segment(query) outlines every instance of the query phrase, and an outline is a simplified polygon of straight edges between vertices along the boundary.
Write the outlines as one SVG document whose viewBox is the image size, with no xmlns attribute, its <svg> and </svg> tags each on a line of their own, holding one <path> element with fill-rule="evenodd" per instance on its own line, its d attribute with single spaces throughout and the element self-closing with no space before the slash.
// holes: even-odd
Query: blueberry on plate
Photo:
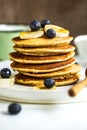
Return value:
<svg viewBox="0 0 87 130">
<path fill-rule="evenodd" d="M 44 80 L 44 84 L 46 88 L 52 88 L 55 84 L 55 80 L 51 78 L 48 78 Z"/>
<path fill-rule="evenodd" d="M 8 113 L 13 115 L 18 114 L 21 110 L 22 108 L 20 104 L 16 103 L 11 103 L 8 107 Z"/>
<path fill-rule="evenodd" d="M 33 20 L 30 24 L 30 26 L 31 30 L 36 31 L 40 29 L 41 28 L 41 24 L 40 21 L 36 20 Z"/>
<path fill-rule="evenodd" d="M 45 19 L 41 21 L 41 25 L 43 29 L 44 27 L 44 26 L 51 23 L 50 20 L 47 20 Z"/>
<path fill-rule="evenodd" d="M 52 29 L 48 29 L 45 33 L 48 38 L 54 38 L 56 36 L 56 32 Z"/>
<path fill-rule="evenodd" d="M 11 70 L 7 68 L 3 68 L 3 70 L 2 68 L 0 73 L 2 78 L 9 78 L 11 75 Z"/>
</svg>

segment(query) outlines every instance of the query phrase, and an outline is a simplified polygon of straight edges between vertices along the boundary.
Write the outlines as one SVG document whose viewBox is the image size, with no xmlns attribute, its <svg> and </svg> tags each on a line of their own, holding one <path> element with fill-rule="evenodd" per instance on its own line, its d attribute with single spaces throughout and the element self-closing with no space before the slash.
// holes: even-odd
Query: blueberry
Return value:
<svg viewBox="0 0 87 130">
<path fill-rule="evenodd" d="M 56 36 L 56 32 L 52 29 L 48 29 L 45 33 L 48 38 L 54 38 Z"/>
<path fill-rule="evenodd" d="M 8 113 L 13 115 L 18 114 L 21 110 L 22 108 L 20 104 L 16 103 L 11 103 L 8 107 Z"/>
<path fill-rule="evenodd" d="M 9 78 L 11 76 L 11 72 L 10 69 L 6 68 L 1 69 L 1 72 L 0 73 L 2 78 Z"/>
<path fill-rule="evenodd" d="M 44 80 L 44 84 L 46 88 L 52 88 L 55 84 L 55 80 L 51 78 L 48 78 Z"/>
<path fill-rule="evenodd" d="M 40 21 L 36 20 L 33 20 L 30 24 L 30 26 L 31 30 L 36 31 L 41 28 L 41 24 Z"/>
<path fill-rule="evenodd" d="M 77 62 L 75 62 L 75 64 L 80 64 Z"/>
<path fill-rule="evenodd" d="M 45 19 L 41 21 L 41 25 L 43 29 L 46 24 L 50 24 L 51 23 L 50 20 L 47 20 Z"/>
</svg>

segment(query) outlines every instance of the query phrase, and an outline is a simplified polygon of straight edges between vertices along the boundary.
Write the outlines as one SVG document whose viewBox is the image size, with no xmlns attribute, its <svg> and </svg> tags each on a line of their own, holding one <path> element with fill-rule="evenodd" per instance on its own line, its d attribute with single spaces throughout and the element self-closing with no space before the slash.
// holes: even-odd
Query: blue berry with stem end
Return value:
<svg viewBox="0 0 87 130">
<path fill-rule="evenodd" d="M 30 23 L 30 27 L 32 31 L 36 31 L 40 29 L 41 28 L 41 24 L 40 21 L 36 20 L 34 20 Z"/>
</svg>

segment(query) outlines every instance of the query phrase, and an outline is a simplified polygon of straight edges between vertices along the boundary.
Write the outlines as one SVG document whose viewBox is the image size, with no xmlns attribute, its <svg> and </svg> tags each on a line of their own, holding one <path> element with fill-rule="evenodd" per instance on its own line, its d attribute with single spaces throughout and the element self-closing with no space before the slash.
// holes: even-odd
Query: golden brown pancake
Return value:
<svg viewBox="0 0 87 130">
<path fill-rule="evenodd" d="M 52 72 L 44 73 L 39 73 L 41 74 L 37 73 L 39 74 L 31 73 L 27 72 L 29 73 L 19 71 L 19 73 L 21 73 L 28 76 L 36 78 L 50 78 L 55 77 L 56 79 L 56 76 L 58 80 L 59 79 L 67 78 L 77 73 L 81 70 L 81 66 L 78 64 L 73 64 L 73 65 L 64 69 Z"/>
<path fill-rule="evenodd" d="M 44 79 L 39 79 L 41 78 L 37 79 L 38 78 L 32 78 L 28 76 L 26 76 L 22 74 L 16 74 L 15 77 L 16 83 L 27 85 L 31 86 L 29 85 L 34 86 L 43 85 Z M 69 85 L 76 82 L 77 80 L 78 82 L 79 76 L 80 75 L 73 75 L 73 76 L 67 79 L 55 79 L 55 84 L 56 88 L 58 86 L 66 85 Z"/>
<path fill-rule="evenodd" d="M 19 63 L 34 64 L 40 64 L 51 63 L 64 61 L 69 59 L 75 55 L 75 53 L 76 52 L 72 51 L 66 54 L 55 56 L 43 56 L 45 57 L 39 56 L 40 57 L 36 56 L 25 55 L 18 52 L 14 52 L 10 53 L 10 59 Z"/>
<path fill-rule="evenodd" d="M 34 65 L 36 64 L 27 64 L 19 63 L 15 62 L 11 63 L 11 67 L 15 70 L 24 72 L 39 73 L 43 73 L 55 71 L 63 69 L 72 65 L 75 63 L 75 59 L 73 58 L 72 58 L 68 59 L 68 60 L 56 63 L 43 64 L 39 65 L 41 64 Z"/>
<path fill-rule="evenodd" d="M 13 46 L 14 50 L 18 52 L 26 55 L 30 55 L 43 56 L 52 55 L 65 54 L 75 50 L 75 47 L 71 45 L 62 45 L 64 46 L 50 47 L 43 47 L 35 48 L 23 47 Z"/>
<path fill-rule="evenodd" d="M 41 37 L 36 39 L 20 39 L 20 37 L 16 37 L 12 39 L 13 43 L 18 46 L 21 47 L 41 47 L 54 46 L 63 45 L 61 44 L 68 43 L 69 44 L 73 39 L 74 38 L 69 36 L 67 37 L 60 38 L 54 37 L 56 38 L 50 39 L 45 37 Z"/>
<path fill-rule="evenodd" d="M 67 79 L 73 76 L 75 74 L 67 74 L 65 75 L 55 76 L 51 76 L 45 77 L 44 75 L 44 78 L 48 78 L 59 79 Z M 43 80 L 43 77 L 41 77 L 35 76 L 37 77 L 33 76 L 29 76 L 27 73 L 19 72 L 21 74 L 34 78 L 39 78 L 37 79 L 42 78 Z M 42 73 L 41 75 L 43 75 Z M 37 75 L 38 75 L 38 74 L 37 73 Z M 40 75 L 40 74 L 39 73 L 39 75 Z"/>
</svg>

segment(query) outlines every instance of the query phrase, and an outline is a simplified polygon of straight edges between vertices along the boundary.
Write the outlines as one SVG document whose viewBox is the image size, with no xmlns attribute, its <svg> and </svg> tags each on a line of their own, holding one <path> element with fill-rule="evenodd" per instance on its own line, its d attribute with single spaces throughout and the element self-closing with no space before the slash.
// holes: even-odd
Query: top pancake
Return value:
<svg viewBox="0 0 87 130">
<path fill-rule="evenodd" d="M 61 45 L 65 43 L 69 44 L 73 39 L 74 38 L 69 36 L 67 37 L 60 38 L 54 37 L 56 38 L 50 39 L 45 37 L 41 37 L 36 39 L 20 39 L 20 37 L 16 37 L 12 39 L 13 43 L 18 46 L 21 47 L 43 47 L 52 46 L 56 46 Z"/>
</svg>

